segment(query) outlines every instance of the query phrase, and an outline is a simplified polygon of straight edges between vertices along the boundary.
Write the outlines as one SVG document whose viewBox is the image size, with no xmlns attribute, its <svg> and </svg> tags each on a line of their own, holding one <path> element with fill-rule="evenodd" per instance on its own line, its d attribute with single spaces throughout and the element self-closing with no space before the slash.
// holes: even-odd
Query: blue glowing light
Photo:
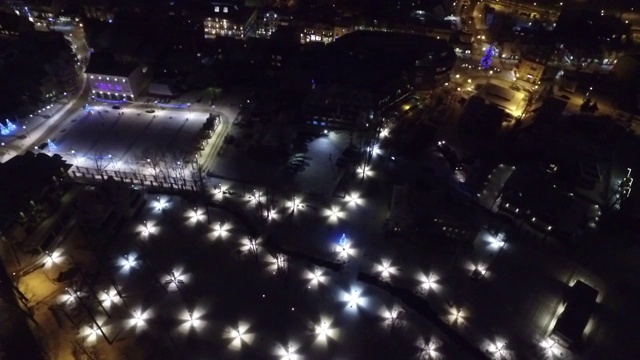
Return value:
<svg viewBox="0 0 640 360">
<path fill-rule="evenodd" d="M 155 101 L 154 103 L 162 107 L 175 108 L 187 108 L 192 104 L 188 103 L 170 104 L 166 104 L 162 103 L 158 104 L 158 101 Z"/>
<path fill-rule="evenodd" d="M 486 70 L 487 69 L 492 65 L 492 58 L 497 55 L 497 50 L 494 45 L 490 45 L 486 50 L 485 53 L 480 62 L 481 67 Z"/>
<path fill-rule="evenodd" d="M 9 135 L 10 133 L 9 129 L 2 124 L 0 122 L 0 133 L 3 135 Z"/>
<path fill-rule="evenodd" d="M 339 245 L 343 247 L 346 245 L 347 241 L 347 239 L 346 234 L 343 233 L 339 241 Z"/>
<path fill-rule="evenodd" d="M 57 150 L 57 146 L 50 140 L 52 139 L 47 139 L 47 141 L 48 147 L 50 151 L 55 151 Z"/>
<path fill-rule="evenodd" d="M 14 125 L 11 121 L 7 119 L 6 122 L 7 120 L 7 127 L 10 133 L 11 132 L 12 132 L 16 130 L 16 125 Z"/>
</svg>

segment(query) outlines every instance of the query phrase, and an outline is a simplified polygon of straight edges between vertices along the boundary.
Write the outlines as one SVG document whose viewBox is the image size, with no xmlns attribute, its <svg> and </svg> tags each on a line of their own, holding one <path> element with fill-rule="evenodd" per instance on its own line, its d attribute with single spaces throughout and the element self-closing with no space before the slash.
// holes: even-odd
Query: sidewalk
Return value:
<svg viewBox="0 0 640 360">
<path fill-rule="evenodd" d="M 63 105 L 53 116 L 44 119 L 33 126 L 28 125 L 33 122 L 35 117 L 19 119 L 19 123 L 16 123 L 19 129 L 17 134 L 10 138 L 2 140 L 10 151 L 6 151 L 0 152 L 0 162 L 3 162 L 27 150 L 33 149 L 50 138 L 54 138 L 57 131 L 73 113 L 80 109 L 85 102 L 90 89 L 86 80 L 86 76 L 82 73 L 81 78 L 82 83 L 80 89 L 80 93 L 72 97 L 68 103 Z M 25 125 L 26 129 L 20 130 Z"/>
</svg>

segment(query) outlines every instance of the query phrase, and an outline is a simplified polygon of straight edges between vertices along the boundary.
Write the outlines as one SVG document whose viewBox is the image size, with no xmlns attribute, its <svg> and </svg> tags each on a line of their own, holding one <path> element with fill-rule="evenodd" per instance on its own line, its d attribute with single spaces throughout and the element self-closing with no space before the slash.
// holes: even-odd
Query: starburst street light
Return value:
<svg viewBox="0 0 640 360">
<path fill-rule="evenodd" d="M 288 344 L 284 345 L 280 345 L 277 349 L 275 355 L 276 355 L 282 360 L 292 360 L 301 359 L 302 357 L 295 352 L 298 348 L 298 346 L 297 345 L 290 342 Z"/>
<path fill-rule="evenodd" d="M 557 341 L 553 340 L 552 339 L 547 337 L 540 344 L 540 345 L 543 349 L 545 353 L 545 357 L 548 359 L 553 359 L 557 356 L 561 356 L 562 352 L 562 348 L 557 344 Z"/>
<path fill-rule="evenodd" d="M 503 341 L 497 341 L 495 342 L 490 344 L 487 350 L 494 358 L 498 359 L 502 359 L 506 356 L 508 352 L 506 348 L 507 343 Z"/>
<path fill-rule="evenodd" d="M 49 268 L 56 264 L 58 264 L 63 260 L 62 251 L 60 250 L 56 250 L 52 252 L 46 251 L 44 252 L 46 257 L 44 260 L 44 264 L 45 268 Z"/>
<path fill-rule="evenodd" d="M 131 254 L 126 254 L 121 258 L 118 261 L 119 266 L 121 266 L 123 272 L 127 273 L 131 271 L 132 269 L 137 268 L 138 263 L 137 259 L 137 255 L 134 253 L 129 253 Z"/>
<path fill-rule="evenodd" d="M 219 238 L 224 240 L 230 233 L 232 226 L 230 222 L 221 223 L 223 222 L 218 222 L 218 223 L 211 225 L 211 231 L 209 234 L 209 238 L 212 240 Z"/>
<path fill-rule="evenodd" d="M 312 287 L 316 288 L 321 284 L 325 283 L 327 278 L 328 277 L 324 276 L 324 271 L 317 267 L 312 271 L 310 270 L 305 270 L 304 278 L 309 279 L 308 288 Z"/>
<path fill-rule="evenodd" d="M 346 302 L 346 309 L 354 311 L 359 309 L 359 307 L 364 305 L 364 299 L 362 296 L 361 290 L 357 289 L 352 289 L 348 292 L 344 293 L 343 297 L 343 301 Z"/>
<path fill-rule="evenodd" d="M 232 339 L 231 343 L 229 344 L 229 348 L 233 350 L 240 350 L 244 344 L 249 345 L 254 341 L 255 335 L 249 332 L 250 324 L 246 322 L 241 321 L 235 326 L 228 326 L 223 337 Z"/>
<path fill-rule="evenodd" d="M 353 192 L 345 196 L 345 201 L 349 207 L 356 207 L 362 205 L 363 205 L 364 201 L 359 193 L 355 192 Z"/>
<path fill-rule="evenodd" d="M 316 338 L 315 337 L 314 345 L 325 347 L 329 344 L 328 343 L 329 339 L 337 340 L 339 335 L 339 330 L 332 327 L 332 319 L 325 317 L 321 317 L 318 323 L 312 324 L 313 332 Z"/>
<path fill-rule="evenodd" d="M 344 218 L 344 213 L 338 207 L 334 206 L 330 207 L 332 208 L 326 210 L 324 215 L 328 217 L 328 222 L 331 223 L 337 223 L 340 219 Z"/>
<path fill-rule="evenodd" d="M 419 350 L 418 355 L 418 359 L 430 360 L 439 358 L 440 355 L 436 349 L 440 346 L 440 342 L 434 339 L 426 340 L 423 338 L 419 338 L 416 344 Z"/>
<path fill-rule="evenodd" d="M 417 278 L 420 283 L 419 287 L 420 291 L 424 291 L 427 292 L 431 290 L 434 290 L 439 286 L 438 281 L 439 280 L 437 276 L 432 273 L 431 273 L 427 275 L 422 272 L 418 274 Z"/>
<path fill-rule="evenodd" d="M 198 223 L 204 221 L 206 218 L 206 212 L 196 207 L 194 207 L 194 208 L 187 212 L 186 216 L 189 220 L 187 221 L 190 225 L 194 226 Z"/>
<path fill-rule="evenodd" d="M 391 276 L 396 274 L 396 268 L 392 266 L 391 260 L 387 259 L 382 259 L 380 264 L 376 264 L 376 271 L 380 273 L 380 276 L 382 280 L 389 280 Z"/>
<path fill-rule="evenodd" d="M 158 196 L 154 202 L 153 203 L 153 208 L 154 208 L 156 212 L 162 212 L 169 207 L 169 203 L 165 198 Z"/>
</svg>

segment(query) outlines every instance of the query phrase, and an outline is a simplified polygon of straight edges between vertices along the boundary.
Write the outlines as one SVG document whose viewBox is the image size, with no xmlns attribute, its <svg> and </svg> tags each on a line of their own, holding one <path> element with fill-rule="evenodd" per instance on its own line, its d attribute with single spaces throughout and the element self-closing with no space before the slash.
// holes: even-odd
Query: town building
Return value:
<svg viewBox="0 0 640 360">
<path fill-rule="evenodd" d="M 541 54 L 537 54 L 532 52 L 526 52 L 520 55 L 517 66 L 514 69 L 514 73 L 518 79 L 526 81 L 533 84 L 539 84 L 543 77 L 547 66 L 548 58 Z"/>
<path fill-rule="evenodd" d="M 147 86 L 151 78 L 151 75 L 148 67 L 133 63 L 125 63 L 117 62 L 111 54 L 107 53 L 94 53 L 91 57 L 90 61 L 85 71 L 91 88 L 93 97 L 107 100 L 128 101 L 135 101 L 139 95 Z"/>
<path fill-rule="evenodd" d="M 257 17 L 257 9 L 245 7 L 241 5 L 230 3 L 212 3 L 210 13 L 204 19 L 204 34 L 205 38 L 214 38 L 218 36 L 224 36 L 238 38 L 246 38 L 254 28 Z"/>
</svg>

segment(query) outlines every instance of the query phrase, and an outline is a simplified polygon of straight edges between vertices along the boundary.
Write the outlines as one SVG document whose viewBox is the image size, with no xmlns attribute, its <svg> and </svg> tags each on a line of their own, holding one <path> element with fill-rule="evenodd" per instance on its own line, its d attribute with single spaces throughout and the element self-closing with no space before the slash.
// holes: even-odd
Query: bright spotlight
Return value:
<svg viewBox="0 0 640 360">
<path fill-rule="evenodd" d="M 382 259 L 380 264 L 376 264 L 377 272 L 379 272 L 382 280 L 389 280 L 391 276 L 396 274 L 396 268 L 391 265 L 392 264 L 390 260 L 388 259 Z"/>
<path fill-rule="evenodd" d="M 419 289 L 420 292 L 427 292 L 431 290 L 435 290 L 439 286 L 438 282 L 439 278 L 432 273 L 428 275 L 427 275 L 423 273 L 419 273 L 417 277 L 418 281 L 420 282 Z"/>
<path fill-rule="evenodd" d="M 362 296 L 361 291 L 356 289 L 353 289 L 349 292 L 344 294 L 343 299 L 344 302 L 346 302 L 346 308 L 354 311 L 364 304 L 364 299 Z"/>
<path fill-rule="evenodd" d="M 335 328 L 332 328 L 332 319 L 325 317 L 321 317 L 319 322 L 312 324 L 314 335 L 315 333 L 316 338 L 313 345 L 323 346 L 321 347 L 327 347 L 329 339 L 337 340 L 339 334 L 339 330 Z"/>
<path fill-rule="evenodd" d="M 223 222 L 218 222 L 216 223 L 211 225 L 210 230 L 209 237 L 211 240 L 215 240 L 219 238 L 223 240 L 229 236 L 230 235 L 230 231 L 232 228 L 232 226 L 230 222 L 221 223 Z"/>
<path fill-rule="evenodd" d="M 187 223 L 190 225 L 195 226 L 197 223 L 202 222 L 206 219 L 206 212 L 203 210 L 196 207 L 194 207 L 194 208 L 188 211 L 186 215 L 185 215 L 188 219 Z"/>
<path fill-rule="evenodd" d="M 344 218 L 344 214 L 338 207 L 332 206 L 331 208 L 326 210 L 324 215 L 328 217 L 328 222 L 334 224 L 338 223 L 339 220 Z"/>
<path fill-rule="evenodd" d="M 229 344 L 229 348 L 236 351 L 241 349 L 244 344 L 249 345 L 254 341 L 255 335 L 249 332 L 250 327 L 249 323 L 244 322 L 240 322 L 235 326 L 231 326 L 227 327 L 224 337 L 227 338 L 232 339 L 231 343 Z"/>
<path fill-rule="evenodd" d="M 56 264 L 60 264 L 63 260 L 62 251 L 58 249 L 57 249 L 52 252 L 46 251 L 45 250 L 44 267 L 47 269 L 51 267 Z"/>
<path fill-rule="evenodd" d="M 150 312 L 146 310 L 146 312 L 141 309 L 133 309 L 132 312 L 132 317 L 128 321 L 128 327 L 133 328 L 136 332 L 142 329 L 147 327 L 147 321 L 150 317 Z"/>
<path fill-rule="evenodd" d="M 441 342 L 433 338 L 429 340 L 425 340 L 424 338 L 419 338 L 416 344 L 419 350 L 418 354 L 418 358 L 426 360 L 439 359 L 440 355 L 437 349 L 441 346 Z"/>
<path fill-rule="evenodd" d="M 276 350 L 276 355 L 282 360 L 294 360 L 301 359 L 304 358 L 300 355 L 296 354 L 296 350 L 299 349 L 297 345 L 290 342 L 286 345 L 280 345 Z"/>
<path fill-rule="evenodd" d="M 312 286 L 315 288 L 319 287 L 320 284 L 325 284 L 328 278 L 328 277 L 324 275 L 324 271 L 320 268 L 316 268 L 312 271 L 308 270 L 305 270 L 304 278 L 308 279 L 309 280 L 308 287 L 311 288 Z"/>
<path fill-rule="evenodd" d="M 349 194 L 345 196 L 345 201 L 349 207 L 355 207 L 363 205 L 364 201 L 360 194 L 356 192 Z"/>
<path fill-rule="evenodd" d="M 138 264 L 137 258 L 137 254 L 133 253 L 129 253 L 131 254 L 126 254 L 118 260 L 119 266 L 121 266 L 121 270 L 126 273 L 128 273 L 133 269 L 137 268 Z"/>
<path fill-rule="evenodd" d="M 156 212 L 161 212 L 168 208 L 169 204 L 167 200 L 163 198 L 159 197 L 157 197 L 156 201 L 154 201 L 152 205 Z"/>
</svg>

